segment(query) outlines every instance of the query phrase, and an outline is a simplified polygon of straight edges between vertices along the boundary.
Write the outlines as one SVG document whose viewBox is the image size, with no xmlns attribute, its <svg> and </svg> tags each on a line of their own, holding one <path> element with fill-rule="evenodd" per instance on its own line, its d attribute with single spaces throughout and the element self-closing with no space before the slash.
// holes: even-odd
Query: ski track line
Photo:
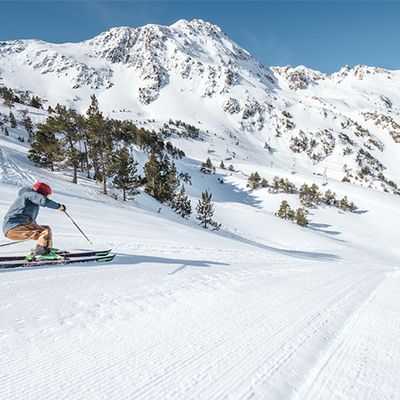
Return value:
<svg viewBox="0 0 400 400">
<path fill-rule="evenodd" d="M 0 161 L 1 173 L 0 178 L 1 176 L 1 181 L 8 184 L 15 184 L 17 181 L 18 180 L 13 178 L 17 174 L 12 169 L 10 172 L 10 168 L 7 163 L 9 160 L 4 150 L 0 148 Z"/>
<path fill-rule="evenodd" d="M 246 339 L 248 343 L 254 338 L 250 335 L 254 332 L 255 328 L 262 328 L 270 319 L 269 317 L 275 313 L 271 312 L 264 315 L 262 315 L 255 320 L 251 320 L 248 324 L 242 326 L 220 342 L 211 344 L 207 343 L 208 349 L 203 349 L 202 353 L 180 362 L 179 369 L 160 377 L 155 377 L 150 381 L 133 393 L 135 399 L 145 398 L 150 398 L 155 394 L 152 389 L 162 390 L 167 390 L 176 384 L 167 380 L 174 374 L 177 374 L 180 378 L 181 381 L 189 379 L 188 374 L 198 374 L 198 365 L 195 370 L 187 368 L 187 367 L 200 360 L 206 358 L 209 354 L 211 352 L 222 345 L 226 344 L 228 352 L 233 353 L 238 349 L 234 349 L 229 352 L 231 345 L 233 339 L 249 331 L 250 337 Z M 300 318 L 295 318 L 301 321 L 307 317 L 311 317 L 318 313 L 322 310 L 318 307 L 310 312 L 308 310 L 301 313 Z M 283 321 L 283 327 L 279 329 L 279 333 L 294 323 L 291 321 L 286 324 Z M 316 299 L 307 297 L 302 307 L 303 308 L 306 303 L 315 303 Z M 290 307 L 299 298 L 294 298 L 285 305 Z M 174 351 L 175 356 L 184 355 L 185 349 L 184 348 L 179 352 Z M 360 279 L 354 284 L 350 285 L 350 290 L 359 285 Z M 326 283 L 312 292 L 315 292 L 323 287 L 327 286 Z M 337 293 L 337 287 L 333 287 L 334 294 Z M 334 296 L 334 303 L 340 296 Z M 212 397 L 206 396 L 200 398 L 208 399 Z M 258 348 L 253 351 L 258 352 Z M 225 358 L 220 361 L 225 362 Z M 204 360 L 208 365 L 207 360 Z M 241 377 L 242 372 L 240 372 Z"/>
<path fill-rule="evenodd" d="M 252 350 L 253 361 L 244 366 L 245 375 L 242 372 L 235 375 L 225 372 L 224 377 L 224 387 L 219 390 L 218 394 L 214 394 L 211 398 L 220 398 L 228 391 L 239 394 L 240 388 L 245 381 L 244 375 L 248 377 L 248 381 L 252 382 L 251 387 L 244 393 L 237 398 L 249 398 L 254 397 L 254 389 L 263 382 L 267 382 L 289 361 L 290 361 L 312 335 L 308 332 L 304 332 L 304 328 L 313 329 L 313 333 L 320 329 L 330 321 L 323 317 L 321 311 L 311 313 L 305 313 L 301 315 L 306 321 L 299 321 L 294 326 L 290 321 L 269 337 L 269 346 L 274 345 L 273 350 L 262 353 L 257 358 L 260 348 Z M 354 298 L 353 287 L 349 290 L 349 294 L 344 292 L 339 296 L 333 298 L 324 308 L 324 314 L 328 314 L 335 311 L 341 303 L 345 303 Z M 289 349 L 285 348 L 290 341 Z M 292 334 L 296 332 L 297 337 Z M 208 398 L 206 395 L 201 398 Z M 254 361 L 257 360 L 257 366 Z M 272 363 L 268 362 L 273 359 Z M 248 353 L 245 357 L 249 357 Z M 259 366 L 263 366 L 261 370 Z M 218 383 L 220 385 L 220 377 Z"/>
<path fill-rule="evenodd" d="M 118 374 L 118 370 L 120 370 L 120 365 L 121 361 L 114 366 L 109 364 L 109 360 L 106 359 L 102 360 L 103 356 L 109 356 L 107 350 L 104 354 L 100 353 L 100 355 L 96 356 L 96 360 L 100 362 L 96 365 L 103 365 L 106 367 L 100 368 L 97 367 L 88 372 L 88 376 L 86 378 L 89 382 L 93 376 L 94 380 L 98 375 L 103 373 L 114 374 L 112 373 Z M 53 366 L 54 370 L 52 372 L 54 376 L 56 382 L 62 381 L 63 371 L 62 366 Z M 149 348 L 143 348 L 139 353 L 133 353 L 132 356 L 136 357 L 141 355 L 145 355 Z M 38 368 L 43 371 L 44 375 L 49 375 L 46 372 L 46 365 L 39 365 Z M 157 344 L 159 348 L 159 344 L 164 345 L 171 338 L 167 338 Z M 24 386 L 24 377 L 22 374 L 21 378 L 17 383 Z M 20 351 L 20 344 L 14 342 L 16 352 Z M 49 339 L 51 335 L 48 337 L 42 338 L 43 342 L 45 342 Z M 64 355 L 63 364 L 68 363 L 68 357 L 66 360 Z M 254 325 L 254 321 L 248 325 L 250 328 Z M 111 347 L 114 344 L 112 339 L 110 339 Z M 237 334 L 239 334 L 244 328 L 240 328 Z M 159 359 L 155 358 L 153 362 L 159 362 Z M 218 344 L 209 349 L 210 351 L 214 348 L 220 344 Z M 231 338 L 228 338 L 223 342 L 230 341 Z M 246 312 L 246 307 L 244 307 L 242 312 Z M 295 302 L 296 298 L 288 302 Z M 348 274 L 344 276 L 346 277 L 353 274 Z M 305 294 L 303 293 L 299 296 L 304 296 Z M 118 391 L 118 386 L 114 389 Z M 61 332 L 57 331 L 58 336 Z M 173 348 L 168 351 L 174 351 Z M 79 380 L 75 383 L 79 384 Z M 183 348 L 184 352 L 186 350 Z M 154 349 L 157 351 L 157 348 Z M 50 394 L 51 390 L 48 393 Z M 212 327 L 209 328 L 212 329 Z"/>
<path fill-rule="evenodd" d="M 32 283 L 45 281 L 50 284 L 61 279 L 65 282 L 67 278 L 73 278 L 72 284 L 74 288 L 76 284 L 75 280 L 77 276 L 81 278 L 89 278 L 91 275 L 96 277 L 100 271 L 104 274 L 110 275 L 110 277 L 114 277 L 116 271 L 121 272 L 127 271 L 128 265 L 105 265 L 83 266 L 62 266 L 62 269 L 58 266 L 51 268 L 51 266 L 41 269 L 35 269 L 35 267 L 17 269 L 24 277 L 20 278 L 16 270 L 5 270 L 0 272 L 6 274 L 15 274 L 12 279 L 2 283 L 9 289 L 16 287 L 22 283 L 32 291 Z M 255 273 L 259 272 L 263 273 L 270 274 L 272 270 L 268 270 L 256 267 L 257 268 L 249 268 L 245 270 L 229 271 L 220 271 L 208 276 L 203 275 L 195 280 L 195 284 L 199 284 L 199 279 L 204 279 L 204 284 L 209 284 L 213 281 L 220 281 L 225 282 L 229 279 L 239 276 L 250 276 Z M 151 267 L 145 266 L 144 268 L 149 271 Z M 49 275 L 48 271 L 55 272 Z M 152 287 L 160 287 L 153 284 Z M 138 267 L 135 272 L 139 271 Z M 27 275 L 31 275 L 28 279 Z M 42 290 L 41 288 L 36 290 Z"/>
<path fill-rule="evenodd" d="M 386 282 L 396 274 L 393 271 L 379 286 L 370 296 L 346 325 L 327 350 L 315 365 L 307 379 L 297 395 L 293 397 L 293 400 L 310 400 L 323 398 L 326 399 L 334 398 L 353 399 L 359 398 L 364 400 L 369 399 L 374 400 L 376 397 L 376 393 L 368 393 L 369 385 L 363 388 L 367 393 L 363 392 L 357 392 L 357 397 L 349 391 L 355 386 L 351 384 L 346 388 L 341 385 L 334 388 L 341 393 L 336 393 L 331 391 L 332 385 L 332 377 L 339 377 L 344 375 L 343 371 L 349 368 L 349 356 L 355 354 L 361 354 L 355 352 L 360 345 L 360 338 L 357 333 L 361 331 L 360 327 L 364 321 L 368 312 L 378 297 L 382 294 Z M 362 374 L 363 365 L 359 365 L 357 371 L 351 371 L 351 377 L 346 375 L 347 380 L 351 379 L 357 382 Z M 397 397 L 392 397 L 393 393 L 387 396 L 382 392 L 382 382 L 378 382 L 370 387 L 376 388 L 381 387 L 379 392 L 387 398 L 400 398 L 400 387 L 397 391 Z M 377 346 L 378 349 L 384 349 L 384 346 Z M 369 380 L 373 379 L 373 376 L 368 376 Z M 397 352 L 400 346 L 397 343 Z M 320 393 L 322 388 L 325 393 Z"/>
<path fill-rule="evenodd" d="M 168 289 L 168 288 L 161 292 L 158 290 L 159 284 L 155 284 L 147 289 L 152 291 L 150 293 L 146 293 L 139 297 L 135 296 L 128 299 L 127 303 L 135 303 L 138 307 L 143 309 L 143 306 L 148 302 L 146 301 L 149 297 L 152 301 L 157 298 L 163 298 L 170 297 L 173 293 L 177 294 L 172 288 Z M 211 281 L 215 281 L 215 277 L 208 277 L 202 276 L 203 281 L 199 281 L 198 279 L 192 282 L 188 282 L 184 287 L 179 289 L 179 295 L 185 297 L 187 292 L 189 294 L 196 290 L 196 286 L 204 286 L 208 288 L 210 287 Z M 252 303 L 248 303 L 240 308 L 241 312 L 245 314 L 249 306 L 256 306 L 259 299 L 255 299 Z M 42 288 L 38 288 L 38 289 L 24 296 L 29 297 L 40 295 Z M 123 305 L 120 298 L 112 298 L 109 302 L 111 305 L 116 303 L 120 306 Z M 56 330 L 58 331 L 53 331 L 46 337 L 42 337 L 42 339 L 50 339 L 54 333 L 58 334 L 62 332 L 62 330 Z M 221 279 L 225 283 L 228 278 L 225 273 L 221 273 Z M 162 342 L 168 341 L 171 338 L 167 337 Z M 135 357 L 141 355 L 140 353 L 135 353 Z M 259 283 L 259 287 L 263 287 L 263 283 Z M 191 326 L 186 329 L 190 332 Z M 284 286 L 280 289 L 284 292 Z M 148 351 L 150 349 L 146 348 L 144 352 Z M 249 273 L 244 275 L 250 276 L 250 270 Z M 157 347 L 161 342 L 155 344 Z M 241 273 L 239 274 L 242 276 L 245 274 Z M 72 290 L 73 286 L 74 285 L 70 285 Z M 304 293 L 300 294 L 304 296 Z M 12 339 L 10 339 L 12 344 Z"/>
<path fill-rule="evenodd" d="M 241 323 L 245 322 L 250 324 L 254 324 L 254 320 L 248 313 L 248 309 L 258 309 L 256 308 L 264 309 L 259 304 L 261 299 L 256 298 L 251 302 L 246 304 L 242 307 L 236 310 L 234 315 L 236 317 L 243 314 L 248 317 L 248 320 L 239 319 Z M 290 299 L 284 303 L 278 306 L 280 307 L 295 302 L 298 298 L 309 294 L 311 292 L 308 290 L 307 292 L 303 292 Z M 203 333 L 201 332 L 207 332 L 208 327 L 197 332 Z M 139 353 L 132 354 L 136 357 L 142 355 Z M 246 329 L 247 325 L 244 326 L 239 329 Z M 150 349 L 147 348 L 143 350 L 146 352 Z M 264 319 L 264 316 L 261 316 L 260 319 Z M 191 328 L 187 330 L 191 333 Z M 170 341 L 167 338 L 166 342 Z M 151 361 L 158 361 L 155 359 Z M 260 286 L 263 287 L 262 283 Z M 182 331 L 179 332 L 182 333 Z"/>
<path fill-rule="evenodd" d="M 53 266 L 49 265 L 44 268 L 28 267 L 11 270 L 6 269 L 0 270 L 0 274 L 15 274 L 15 278 L 8 281 L 9 284 L 15 284 L 30 281 L 30 282 L 46 280 L 56 280 L 61 276 L 65 276 L 77 274 L 89 274 L 98 273 L 98 269 L 108 272 L 125 269 L 132 266 L 128 264 L 110 264 L 107 269 L 103 266 L 93 267 L 83 266 L 80 270 L 78 265 L 73 267 L 59 266 Z M 31 272 L 32 270 L 36 270 L 34 274 L 29 278 L 25 276 L 20 279 L 14 279 L 18 276 L 15 272 Z M 194 253 L 195 251 L 198 256 L 198 248 L 194 247 L 189 247 L 184 249 L 186 249 L 188 253 L 180 252 L 181 256 L 187 256 Z M 221 262 L 220 256 L 220 252 L 215 252 L 209 261 L 210 262 Z M 281 265 L 281 264 L 286 266 L 285 262 L 278 263 L 274 259 L 274 270 L 278 269 Z M 244 271 L 255 271 L 255 267 L 249 267 L 247 268 L 243 268 L 237 273 L 241 273 Z M 205 248 L 203 248 L 204 254 L 210 258 L 210 252 Z M 234 251 L 232 254 L 232 260 L 237 262 L 237 255 Z M 38 276 L 37 271 L 46 271 L 44 275 Z M 115 251 L 116 257 L 116 261 L 118 261 L 118 256 L 124 256 Z M 260 271 L 266 271 L 265 267 L 256 267 Z M 55 273 L 48 276 L 47 271 L 58 271 Z M 176 257 L 176 253 L 168 254 L 168 255 Z M 198 257 L 195 261 L 202 261 L 202 258 Z M 160 250 L 160 254 L 164 255 L 166 252 Z M 153 256 L 155 257 L 161 257 L 158 253 Z M 135 254 L 128 254 L 133 257 L 138 256 Z M 135 269 L 141 264 L 135 264 Z M 154 253 L 154 247 L 148 247 L 152 249 Z M 146 270 L 150 267 L 146 265 Z M 154 262 L 155 265 L 160 263 Z M 242 251 L 239 255 L 243 255 Z M 164 265 L 161 261 L 160 265 Z M 227 252 L 228 255 L 231 252 Z"/>
<path fill-rule="evenodd" d="M 106 366 L 104 370 L 99 370 L 98 368 L 94 368 L 94 371 L 89 371 L 88 376 L 89 374 L 89 376 L 85 378 L 90 380 L 91 379 L 89 378 L 94 377 L 94 381 L 95 380 L 99 373 L 110 373 L 110 368 L 111 370 L 113 369 L 109 362 L 107 362 L 107 358 L 104 363 L 101 363 Z M 24 377 L 21 377 L 21 380 L 16 383 L 23 385 L 24 383 Z M 38 365 L 46 376 L 47 374 L 44 367 L 43 369 L 41 365 Z M 59 373 L 57 372 L 57 376 L 62 376 L 64 372 L 60 371 Z M 115 372 L 117 375 L 121 363 L 120 363 L 116 366 L 118 366 L 117 370 Z M 114 344 L 115 344 L 115 340 L 112 338 L 109 343 Z M 67 360 L 63 360 L 63 364 L 68 362 L 68 358 Z M 114 388 L 117 392 L 118 390 L 118 385 Z M 98 359 L 102 357 L 96 357 L 97 361 L 102 361 Z M 19 347 L 17 343 L 16 345 L 17 349 Z M 144 349 L 144 354 L 146 351 L 146 349 Z M 58 366 L 54 368 L 57 370 Z M 179 334 L 182 332 L 176 332 Z M 99 354 L 102 355 L 102 353 Z M 108 353 L 107 351 L 106 354 Z"/>
<path fill-rule="evenodd" d="M 199 287 L 212 288 L 211 285 L 220 282 L 225 283 L 234 277 L 237 277 L 238 274 L 229 272 L 220 272 L 218 277 L 212 276 L 202 276 L 200 282 L 198 278 L 193 279 L 185 284 L 183 288 L 180 286 L 178 294 L 184 297 L 188 291 L 190 294 L 194 290 L 198 291 Z M 159 290 L 160 283 L 158 282 L 146 288 L 151 292 L 149 293 L 144 293 L 140 296 L 134 296 L 127 299 L 126 303 L 139 303 L 142 301 L 144 305 L 149 298 L 154 303 L 154 299 L 171 297 L 170 296 L 177 293 L 173 288 L 166 288 L 162 291 Z M 23 296 L 18 295 L 17 297 L 22 297 L 29 298 L 38 296 L 43 289 L 41 286 L 32 291 L 31 285 L 27 285 L 31 293 L 27 293 L 23 288 Z M 118 298 L 113 297 L 108 303 L 113 305 L 118 304 L 119 307 L 121 305 L 121 298 L 117 297 Z M 243 271 L 238 271 L 241 277 L 245 276 L 250 277 L 254 272 L 254 268 L 248 271 L 244 275 Z M 69 284 L 63 289 L 69 293 L 69 287 L 77 289 L 75 281 Z M 56 276 L 43 277 L 34 280 L 44 281 L 42 279 L 56 278 Z M 5 289 L 12 293 L 9 287 L 10 282 L 5 282 L 4 285 L 6 285 Z M 65 280 L 66 275 L 70 275 L 67 273 L 60 276 Z M 243 306 L 244 312 L 246 312 L 247 306 Z M 259 283 L 259 287 L 263 286 L 263 283 Z M 268 276 L 268 271 L 263 271 Z M 51 332 L 55 334 L 60 332 Z M 89 271 L 91 273 L 97 271 Z M 126 300 L 123 296 L 122 300 Z M 107 306 L 107 303 L 102 305 Z M 256 303 L 257 299 L 253 301 Z M 22 283 L 19 281 L 16 283 Z"/>
<path fill-rule="evenodd" d="M 368 291 L 361 296 L 354 292 L 353 288 L 358 288 L 363 281 L 368 281 L 370 277 L 382 273 L 374 272 L 348 288 L 340 295 L 330 301 L 324 310 L 324 314 L 330 314 L 330 312 L 345 310 L 346 312 L 343 314 L 345 323 L 354 314 L 354 304 L 357 302 L 352 300 L 357 300 L 363 297 L 369 297 L 371 292 L 369 285 L 368 287 Z M 271 377 L 279 370 L 279 367 L 283 365 L 294 356 L 293 350 L 286 354 L 281 349 L 277 349 L 278 358 L 276 363 L 277 365 L 272 364 L 267 373 L 263 372 L 259 378 L 254 380 L 253 386 L 243 398 L 244 399 L 254 399 L 254 390 L 259 384 L 268 382 Z M 304 339 L 299 336 L 299 343 L 293 343 L 293 336 L 286 334 L 291 351 L 294 347 L 300 348 L 306 341 L 308 339 L 314 335 L 316 331 L 321 329 L 322 327 L 330 322 L 322 313 L 318 313 L 313 320 L 319 318 L 323 320 L 319 321 L 319 325 L 313 327 L 314 331 L 310 334 L 306 334 Z M 378 283 L 372 282 L 372 290 L 374 293 L 378 285 L 378 289 L 382 283 L 380 280 Z M 300 323 L 296 330 L 302 333 L 301 329 L 301 325 Z M 274 353 L 265 358 L 266 360 L 275 355 Z M 311 326 L 310 319 L 306 325 Z M 345 303 L 343 307 L 340 307 L 341 303 Z M 346 304 L 348 305 L 349 309 L 345 308 Z"/>
<path fill-rule="evenodd" d="M 317 308 L 296 315 L 296 319 L 290 320 L 287 323 L 280 321 L 279 329 L 275 329 L 272 335 L 268 337 L 267 347 L 265 352 L 261 350 L 265 347 L 262 340 L 259 347 L 250 346 L 256 336 L 262 336 L 263 331 L 262 327 L 254 326 L 250 328 L 259 328 L 254 336 L 249 337 L 241 344 L 241 348 L 237 347 L 233 349 L 223 358 L 211 365 L 211 369 L 215 369 L 219 363 L 221 367 L 216 370 L 225 370 L 212 384 L 205 388 L 197 395 L 190 398 L 213 399 L 223 398 L 228 393 L 236 393 L 236 398 L 238 398 L 237 393 L 231 389 L 236 385 L 239 387 L 245 382 L 249 382 L 254 374 L 275 352 L 281 351 L 282 343 L 282 337 L 288 339 L 293 336 L 293 331 L 297 332 L 303 325 L 310 325 L 314 319 L 319 316 L 321 309 Z M 240 365 L 240 368 L 223 369 L 223 365 L 229 360 L 237 354 L 242 354 L 246 355 L 237 361 L 236 365 Z M 336 296 L 327 305 L 336 304 L 338 298 L 340 298 L 343 294 Z M 271 339 L 274 340 L 272 346 L 272 350 L 268 351 L 271 345 Z M 279 368 L 275 368 L 275 372 L 279 370 Z M 295 320 L 299 321 L 293 325 Z M 328 306 L 324 306 L 324 311 Z M 211 372 L 207 370 L 207 375 Z M 352 284 L 350 291 L 354 286 Z M 291 332 L 288 328 L 292 328 Z"/>
<path fill-rule="evenodd" d="M 4 152 L 0 146 L 0 178 L 2 182 L 7 182 L 6 179 L 7 175 L 7 171 L 5 166 L 4 153 Z"/>
<path fill-rule="evenodd" d="M 107 363 L 107 359 L 101 360 L 102 357 L 96 357 L 96 359 L 100 359 L 97 361 L 103 361 L 99 363 L 105 366 L 107 366 L 100 369 L 96 367 L 90 371 L 89 372 L 87 377 L 86 378 L 90 381 L 92 377 L 96 377 L 98 374 L 102 374 L 106 373 L 110 374 L 117 374 L 120 369 L 121 365 L 120 365 L 122 361 L 120 361 L 113 366 L 108 361 Z M 146 353 L 149 349 L 144 347 L 140 353 L 133 353 L 131 357 L 135 357 L 146 354 Z M 340 279 L 342 280 L 346 278 L 350 275 L 356 274 L 360 274 L 360 271 L 355 272 L 357 273 L 349 274 L 345 275 L 340 278 L 336 279 L 336 281 Z M 161 342 L 164 345 L 170 339 L 166 338 L 165 340 Z M 58 376 L 62 376 L 63 373 L 61 369 L 57 374 Z M 152 361 L 155 363 L 160 362 L 160 360 L 156 358 Z M 212 347 L 209 351 L 212 351 L 215 347 L 219 346 L 218 342 L 216 345 Z M 332 281 L 328 282 L 321 286 L 325 286 L 328 284 L 332 285 Z M 253 323 L 249 325 L 249 329 L 250 329 L 255 325 L 253 320 Z M 244 329 L 242 328 L 241 327 L 237 334 L 238 334 Z M 174 348 L 170 349 L 168 349 L 169 352 L 174 351 Z M 167 370 L 168 369 L 172 368 L 172 366 L 166 366 Z M 243 307 L 243 312 L 245 312 L 247 307 Z M 116 385 L 115 390 L 118 391 L 118 385 Z M 295 302 L 296 298 L 291 300 L 291 302 Z M 22 378 L 20 384 L 23 385 L 23 380 Z M 304 292 L 299 296 L 305 296 Z M 231 337 L 226 340 L 231 341 Z M 110 355 L 105 352 L 105 356 Z M 64 363 L 69 361 L 68 360 L 64 360 Z M 314 289 L 317 290 L 321 288 L 319 288 Z M 185 351 L 184 347 L 182 350 Z M 158 346 L 160 343 L 157 343 Z M 56 333 L 59 334 L 60 332 Z M 212 329 L 212 327 L 209 328 Z M 157 348 L 154 349 L 157 350 Z M 181 331 L 180 334 L 182 333 Z M 57 371 L 52 371 L 55 372 Z"/>
<path fill-rule="evenodd" d="M 28 172 L 23 171 L 19 166 L 12 158 L 9 153 L 9 151 L 5 151 L 0 148 L 0 165 L 2 166 L 3 182 L 11 184 L 17 184 L 28 185 L 32 184 L 35 180 L 32 176 L 33 172 L 32 171 Z"/>
</svg>

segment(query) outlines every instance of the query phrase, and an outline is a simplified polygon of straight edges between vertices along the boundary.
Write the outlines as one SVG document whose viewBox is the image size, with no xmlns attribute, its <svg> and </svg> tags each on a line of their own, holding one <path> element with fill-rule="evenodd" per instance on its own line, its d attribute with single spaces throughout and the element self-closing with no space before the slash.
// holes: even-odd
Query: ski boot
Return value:
<svg viewBox="0 0 400 400">
<path fill-rule="evenodd" d="M 37 245 L 36 248 L 31 250 L 31 253 L 25 258 L 29 261 L 50 260 L 54 260 L 61 259 L 64 258 L 57 254 L 58 251 L 59 253 L 59 249 L 49 248 L 39 245 Z"/>
</svg>

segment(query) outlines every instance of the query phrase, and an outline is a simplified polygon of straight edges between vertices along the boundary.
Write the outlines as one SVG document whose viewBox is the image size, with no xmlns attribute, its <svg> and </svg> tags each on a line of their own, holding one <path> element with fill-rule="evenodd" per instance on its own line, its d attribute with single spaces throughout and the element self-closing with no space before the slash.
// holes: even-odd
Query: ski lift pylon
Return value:
<svg viewBox="0 0 400 400">
<path fill-rule="evenodd" d="M 326 171 L 327 171 L 327 168 L 325 168 L 324 173 L 324 179 L 322 185 L 322 186 L 326 186 L 328 183 Z"/>
<path fill-rule="evenodd" d="M 297 173 L 296 166 L 296 160 L 294 157 L 293 161 L 292 170 L 291 169 L 291 174 L 293 174 L 293 175 Z"/>
<path fill-rule="evenodd" d="M 211 154 L 215 153 L 214 144 L 213 146 L 213 141 L 211 138 L 211 142 L 208 148 L 208 149 L 207 153 L 210 154 Z"/>
</svg>

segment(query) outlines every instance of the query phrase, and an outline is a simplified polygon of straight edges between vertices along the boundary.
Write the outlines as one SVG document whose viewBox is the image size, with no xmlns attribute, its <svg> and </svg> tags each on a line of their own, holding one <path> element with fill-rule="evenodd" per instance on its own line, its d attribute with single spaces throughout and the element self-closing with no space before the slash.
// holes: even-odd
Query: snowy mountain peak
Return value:
<svg viewBox="0 0 400 400">
<path fill-rule="evenodd" d="M 347 65 L 341 68 L 338 72 L 331 75 L 331 78 L 339 83 L 348 77 L 352 77 L 362 81 L 366 77 L 371 76 L 380 75 L 390 80 L 393 72 L 383 68 L 377 67 L 373 67 L 361 64 L 359 64 L 352 68 Z"/>
<path fill-rule="evenodd" d="M 103 57 L 112 62 L 117 62 L 128 63 L 139 56 L 143 56 L 142 51 L 150 52 L 153 55 L 168 57 L 167 50 L 178 50 L 192 56 L 197 52 L 203 54 L 207 53 L 207 49 L 201 47 L 205 44 L 204 39 L 211 39 L 220 43 L 224 39 L 226 45 L 232 48 L 232 44 L 219 27 L 200 20 L 181 20 L 170 26 L 164 26 L 152 24 L 137 28 L 123 27 L 113 28 L 86 42 L 91 47 Z M 161 54 L 164 50 L 165 54 Z"/>
<path fill-rule="evenodd" d="M 242 146 L 262 163 L 281 155 L 282 165 L 288 165 L 284 158 L 301 157 L 304 166 L 318 172 L 330 168 L 332 176 L 383 190 L 398 191 L 396 184 L 400 184 L 400 172 L 392 159 L 400 157 L 398 145 L 400 134 L 400 72 L 359 65 L 354 67 L 344 66 L 339 72 L 329 75 L 303 66 L 265 67 L 248 52 L 233 41 L 217 26 L 199 19 L 178 21 L 170 26 L 150 24 L 140 27 L 116 27 L 81 43 L 51 44 L 34 40 L 0 42 L 0 82 L 13 89 L 38 95 L 53 105 L 59 102 L 83 111 L 88 107 L 90 94 L 96 93 L 103 110 L 111 117 L 143 121 L 154 120 L 157 127 L 172 119 L 181 120 L 196 126 L 201 124 L 204 132 L 212 132 L 225 142 L 223 146 Z M 191 154 L 196 158 L 204 158 L 207 154 Z M 218 154 L 222 160 L 226 154 Z"/>
<path fill-rule="evenodd" d="M 327 75 L 318 71 L 308 68 L 304 66 L 293 67 L 289 65 L 285 67 L 273 67 L 272 69 L 274 72 L 276 74 L 287 81 L 289 88 L 293 90 L 302 89 L 307 89 L 311 85 L 315 85 L 319 80 L 327 78 Z"/>
<path fill-rule="evenodd" d="M 209 35 L 219 34 L 223 34 L 222 30 L 219 26 L 203 20 L 201 19 L 196 19 L 190 20 L 182 19 L 171 25 L 171 28 L 176 28 L 182 30 L 191 30 L 194 32 L 201 32 L 205 34 L 211 34 Z"/>
</svg>

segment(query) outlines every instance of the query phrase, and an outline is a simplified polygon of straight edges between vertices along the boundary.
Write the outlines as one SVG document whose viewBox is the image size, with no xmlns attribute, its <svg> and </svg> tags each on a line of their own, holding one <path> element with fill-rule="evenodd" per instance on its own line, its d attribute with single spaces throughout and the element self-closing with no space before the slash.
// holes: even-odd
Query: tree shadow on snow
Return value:
<svg viewBox="0 0 400 400">
<path fill-rule="evenodd" d="M 246 244 L 269 251 L 283 255 L 296 258 L 303 259 L 323 261 L 337 261 L 341 258 L 334 254 L 318 252 L 296 250 L 282 249 L 262 244 L 257 242 L 250 239 L 244 238 L 238 235 L 231 233 L 225 235 Z"/>
<path fill-rule="evenodd" d="M 241 188 L 237 184 L 230 182 L 226 182 L 226 177 L 219 174 L 215 174 L 214 177 L 220 180 L 225 183 L 221 184 L 221 189 L 215 195 L 215 201 L 220 202 L 236 203 L 245 204 L 257 208 L 261 208 L 261 200 L 254 196 L 252 192 Z"/>
<path fill-rule="evenodd" d="M 182 270 L 187 267 L 196 267 L 207 268 L 215 266 L 225 266 L 230 265 L 227 263 L 205 260 L 178 259 L 143 255 L 121 254 L 117 254 L 116 257 L 110 264 L 126 264 L 130 265 L 147 263 L 152 264 L 167 264 L 178 265 L 180 266 L 167 274 L 172 275 Z"/>
<path fill-rule="evenodd" d="M 343 232 L 331 230 L 326 230 L 322 228 L 328 228 L 332 226 L 332 225 L 320 223 L 309 223 L 307 226 L 307 228 L 316 232 L 318 232 L 330 235 L 339 235 Z M 335 238 L 331 238 L 334 240 L 345 243 L 346 241 L 342 239 Z"/>
<path fill-rule="evenodd" d="M 358 214 L 364 214 L 370 211 L 368 210 L 357 210 L 353 211 L 353 213 Z"/>
<path fill-rule="evenodd" d="M 207 268 L 215 266 L 225 266 L 230 265 L 227 263 L 205 260 L 178 259 L 143 255 L 123 254 L 116 254 L 116 257 L 112 261 L 104 263 L 94 262 L 90 262 L 71 264 L 48 265 L 38 266 L 32 266 L 13 268 L 0 269 L 0 273 L 9 272 L 14 272 L 31 270 L 35 269 L 38 270 L 53 268 L 89 268 L 102 266 L 106 267 L 115 265 L 128 266 L 145 263 L 152 264 L 164 264 L 177 265 L 179 266 L 167 274 L 172 275 L 188 267 L 196 267 Z"/>
</svg>

